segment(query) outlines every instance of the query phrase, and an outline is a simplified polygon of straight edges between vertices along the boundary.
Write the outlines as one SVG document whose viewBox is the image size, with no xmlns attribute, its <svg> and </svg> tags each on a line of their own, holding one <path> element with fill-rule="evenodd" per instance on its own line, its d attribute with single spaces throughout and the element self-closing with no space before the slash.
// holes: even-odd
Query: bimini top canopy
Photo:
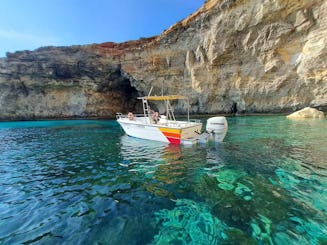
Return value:
<svg viewBox="0 0 327 245">
<path fill-rule="evenodd" d="M 161 96 L 150 96 L 138 97 L 138 99 L 148 100 L 157 101 L 162 101 L 173 100 L 184 99 L 188 99 L 188 97 L 180 95 L 165 95 Z"/>
<path fill-rule="evenodd" d="M 137 98 L 140 99 L 141 99 L 143 103 L 143 107 L 144 117 L 149 117 L 150 115 L 151 109 L 148 104 L 148 101 L 164 101 L 164 102 L 166 106 L 166 116 L 168 120 L 173 120 L 175 121 L 174 111 L 170 103 L 170 100 L 176 100 L 180 99 L 187 100 L 187 104 L 189 104 L 189 102 L 188 97 L 181 95 L 169 95 L 153 96 L 147 95 L 149 96 L 139 97 Z M 188 122 L 189 120 L 189 105 L 187 108 Z"/>
</svg>

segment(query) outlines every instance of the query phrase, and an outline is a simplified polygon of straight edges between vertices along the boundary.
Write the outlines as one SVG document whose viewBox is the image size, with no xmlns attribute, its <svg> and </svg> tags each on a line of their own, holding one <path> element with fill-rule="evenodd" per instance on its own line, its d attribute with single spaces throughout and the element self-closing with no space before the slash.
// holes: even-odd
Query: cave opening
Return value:
<svg viewBox="0 0 327 245">
<path fill-rule="evenodd" d="M 111 108 L 111 112 L 114 116 L 117 112 L 124 113 L 131 111 L 135 113 L 142 113 L 143 109 L 142 108 L 142 103 L 136 98 L 140 96 L 139 91 L 132 85 L 138 82 L 132 77 L 126 73 L 122 70 L 120 65 L 116 65 L 118 66 L 113 66 L 109 73 L 107 75 L 106 79 L 103 80 L 103 82 L 99 83 L 97 87 L 97 91 L 102 93 L 106 93 L 108 97 L 107 103 L 109 103 Z"/>
</svg>

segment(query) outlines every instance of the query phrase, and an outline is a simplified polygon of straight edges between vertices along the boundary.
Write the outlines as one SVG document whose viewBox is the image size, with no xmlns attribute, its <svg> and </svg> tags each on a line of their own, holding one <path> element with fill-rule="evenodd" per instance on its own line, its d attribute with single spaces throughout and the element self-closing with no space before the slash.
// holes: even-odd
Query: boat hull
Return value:
<svg viewBox="0 0 327 245">
<path fill-rule="evenodd" d="M 175 144 L 181 144 L 184 139 L 192 138 L 197 135 L 201 131 L 202 125 L 201 123 L 195 123 L 187 125 L 183 127 L 178 127 L 178 124 L 176 124 L 176 127 L 170 127 L 165 125 L 153 124 L 148 124 L 138 121 L 130 121 L 122 119 L 118 119 L 117 121 L 121 126 L 127 135 L 138 138 L 158 141 Z M 180 122 L 182 124 L 186 122 Z"/>
</svg>

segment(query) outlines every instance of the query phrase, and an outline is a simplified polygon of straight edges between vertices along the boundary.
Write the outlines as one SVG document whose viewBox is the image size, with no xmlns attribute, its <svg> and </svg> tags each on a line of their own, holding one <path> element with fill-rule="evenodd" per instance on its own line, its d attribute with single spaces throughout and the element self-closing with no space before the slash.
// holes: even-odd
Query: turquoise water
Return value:
<svg viewBox="0 0 327 245">
<path fill-rule="evenodd" d="M 0 123 L 0 244 L 230 244 L 327 244 L 327 120 L 291 121 L 282 116 L 228 117 L 229 130 L 224 142 L 220 144 L 211 144 L 186 147 L 142 140 L 125 136 L 116 121 L 65 121 L 9 122 Z"/>
</svg>

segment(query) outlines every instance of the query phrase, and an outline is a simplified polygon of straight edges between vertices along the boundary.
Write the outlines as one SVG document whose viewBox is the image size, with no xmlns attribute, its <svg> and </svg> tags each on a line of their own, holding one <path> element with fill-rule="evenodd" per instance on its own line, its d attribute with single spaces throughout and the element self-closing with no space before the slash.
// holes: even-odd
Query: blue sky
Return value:
<svg viewBox="0 0 327 245">
<path fill-rule="evenodd" d="M 19 50 L 33 50 L 42 46 L 64 46 L 106 42 L 110 41 L 119 42 L 138 39 L 142 37 L 148 37 L 157 35 L 178 21 L 182 20 L 195 11 L 206 1 L 204 0 L 0 0 L 0 57 L 4 57 L 6 52 L 13 52 Z"/>
</svg>

